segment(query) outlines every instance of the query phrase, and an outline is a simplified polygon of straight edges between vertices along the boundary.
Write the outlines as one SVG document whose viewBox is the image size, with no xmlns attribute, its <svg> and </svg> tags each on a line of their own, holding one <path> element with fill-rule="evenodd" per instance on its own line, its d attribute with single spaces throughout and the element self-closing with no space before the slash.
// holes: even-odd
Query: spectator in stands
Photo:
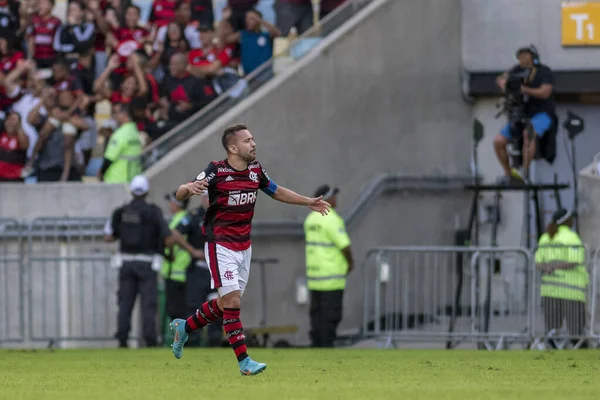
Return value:
<svg viewBox="0 0 600 400">
<path fill-rule="evenodd" d="M 206 78 L 213 79 L 217 93 L 221 93 L 227 90 L 236 84 L 240 78 L 233 63 L 234 47 L 230 45 L 223 47 L 218 47 L 214 45 L 215 33 L 213 27 L 204 26 L 199 27 L 201 34 L 202 48 L 190 51 L 188 58 L 188 71 L 193 75 L 199 78 Z"/>
<path fill-rule="evenodd" d="M 38 68 L 50 68 L 56 59 L 56 52 L 53 47 L 55 35 L 61 25 L 61 20 L 52 15 L 55 2 L 54 0 L 39 0 L 38 9 L 37 13 L 32 17 L 32 21 L 27 30 L 27 44 L 28 56 L 36 61 Z"/>
<path fill-rule="evenodd" d="M 178 25 L 183 32 L 183 36 L 184 36 L 190 49 L 200 48 L 201 46 L 200 36 L 197 30 L 198 26 L 198 22 L 196 20 L 192 20 L 192 16 L 191 7 L 189 3 L 185 1 L 180 1 L 177 5 L 175 16 L 175 20 L 172 22 Z M 164 45 L 167 38 L 168 25 L 164 25 L 158 29 L 154 46 L 155 52 L 159 44 L 163 44 Z M 170 38 L 171 42 L 174 39 Z"/>
<path fill-rule="evenodd" d="M 15 46 L 15 42 L 16 38 L 13 34 L 8 34 L 5 36 L 0 36 L 0 81 L 8 74 L 17 67 L 17 62 L 25 58 L 23 52 L 17 50 Z"/>
<path fill-rule="evenodd" d="M 138 50 L 143 48 L 146 43 L 151 43 L 150 37 L 150 33 L 147 29 L 140 26 L 140 20 L 141 12 L 140 8 L 134 5 L 127 6 L 125 17 L 125 26 L 116 28 L 111 32 L 107 34 L 106 41 L 107 45 L 111 47 L 120 57 L 121 65 L 113 71 L 113 75 L 111 77 L 111 81 L 114 87 L 118 87 L 127 71 L 125 64 L 128 57 Z"/>
<path fill-rule="evenodd" d="M 59 57 L 64 57 L 75 65 L 78 61 L 79 55 L 85 52 L 91 47 L 95 37 L 95 26 L 93 22 L 86 21 L 84 11 L 82 4 L 77 1 L 73 1 L 68 4 L 67 23 L 59 27 L 54 38 L 54 42 L 53 46 Z"/>
<path fill-rule="evenodd" d="M 59 59 L 52 65 L 52 75 L 50 82 L 55 88 L 59 94 L 59 105 L 64 111 L 73 108 L 72 112 L 78 120 L 81 119 L 84 110 L 78 107 L 82 104 L 76 101 L 85 97 L 82 89 L 81 84 L 78 80 L 76 75 L 72 72 L 71 67 L 66 59 Z M 86 107 L 89 102 L 86 98 Z M 65 118 L 63 122 L 68 122 Z"/>
<path fill-rule="evenodd" d="M 133 73 L 135 66 L 134 64 L 137 62 L 144 74 L 148 88 L 148 91 L 146 97 L 149 110 L 154 111 L 158 106 L 160 98 L 160 93 L 161 87 L 152 72 L 149 66 L 149 60 L 147 54 L 141 50 L 135 53 L 137 57 L 129 57 L 127 61 L 126 66 L 129 74 Z"/>
<path fill-rule="evenodd" d="M 170 73 L 165 80 L 164 85 L 164 89 L 166 96 L 161 99 L 162 115 L 163 119 L 169 121 L 163 129 L 163 133 L 167 131 L 186 119 L 211 102 L 216 96 L 214 88 L 210 80 L 195 77 L 186 72 L 187 66 L 187 58 L 185 54 L 177 53 L 171 57 L 170 64 Z"/>
<path fill-rule="evenodd" d="M 175 21 L 175 17 L 177 5 L 177 0 L 154 0 L 152 6 L 151 12 L 149 18 L 149 23 L 153 25 L 154 30 L 167 25 L 170 23 Z"/>
<path fill-rule="evenodd" d="M 125 104 L 113 104 L 113 118 L 119 126 L 119 127 L 111 136 L 105 151 L 103 163 L 98 175 L 99 180 L 109 183 L 123 183 L 130 182 L 133 177 L 141 172 L 142 166 L 141 159 L 142 145 L 137 127 L 132 118 L 130 108 Z"/>
<path fill-rule="evenodd" d="M 0 0 L 0 37 L 17 36 L 21 28 L 20 19 L 20 7 L 21 3 L 19 1 L 9 0 Z"/>
<path fill-rule="evenodd" d="M 146 96 L 148 89 L 148 84 L 145 75 L 140 66 L 140 61 L 135 53 L 129 57 L 132 59 L 131 64 L 133 68 L 133 74 L 125 76 L 116 91 L 110 87 L 111 83 L 107 82 L 110 76 L 115 70 L 121 66 L 121 62 L 118 55 L 113 55 L 109 61 L 108 66 L 95 83 L 94 86 L 96 92 L 102 99 L 107 99 L 113 104 L 118 103 L 129 104 L 134 96 Z"/>
<path fill-rule="evenodd" d="M 110 29 L 115 29 L 119 26 L 111 26 L 106 18 L 106 14 L 109 8 L 109 2 L 106 0 L 88 0 L 86 9 L 87 19 L 94 22 L 96 29 L 95 41 L 94 46 L 95 66 L 94 77 L 97 79 L 104 69 L 107 63 L 106 46 L 106 34 L 112 30 Z"/>
<path fill-rule="evenodd" d="M 0 73 L 0 119 L 4 118 L 3 112 L 10 110 L 15 103 L 22 97 L 23 92 L 23 88 L 22 86 L 24 82 L 21 78 L 27 74 L 34 66 L 33 62 L 29 61 L 25 62 L 23 59 L 18 59 L 18 55 L 13 54 L 13 57 L 10 58 L 3 67 L 4 74 Z"/>
<path fill-rule="evenodd" d="M 83 166 L 78 161 L 76 154 L 75 144 L 81 133 L 90 129 L 90 123 L 86 121 L 84 112 L 89 104 L 89 98 L 83 94 L 79 83 L 72 73 L 66 60 L 60 59 L 53 64 L 53 75 L 50 83 L 54 90 L 44 92 L 42 89 L 42 101 L 30 111 L 28 118 L 29 123 L 36 128 L 39 136 L 26 169 L 33 167 L 37 155 L 38 175 L 38 181 L 76 181 L 81 180 L 81 171 Z"/>
<path fill-rule="evenodd" d="M 232 25 L 228 19 L 222 19 L 218 24 L 216 34 L 217 39 L 216 40 L 218 49 L 230 48 L 232 52 L 232 57 L 230 61 L 230 66 L 237 70 L 241 63 L 241 55 L 240 46 L 239 42 L 229 43 L 229 37 L 235 32 Z"/>
<path fill-rule="evenodd" d="M 298 33 L 301 34 L 308 30 L 313 24 L 313 9 L 311 0 L 278 0 L 275 7 L 277 19 L 277 26 L 281 31 L 282 35 L 287 36 L 289 33 L 291 28 L 295 27 Z"/>
<path fill-rule="evenodd" d="M 29 146 L 29 138 L 21 128 L 21 118 L 19 114 L 15 112 L 10 112 L 4 121 L 3 128 L 0 134 L 0 182 L 20 182 L 24 181 L 21 177 L 22 171 L 26 164 L 27 150 Z"/>
<path fill-rule="evenodd" d="M 155 52 L 149 62 L 150 68 L 155 69 L 158 67 L 160 71 L 159 76 L 169 75 L 169 63 L 172 56 L 177 53 L 187 53 L 190 49 L 189 43 L 183 33 L 181 26 L 174 22 L 167 24 L 164 28 L 167 28 L 167 34 L 165 40 L 162 42 L 158 42 L 155 46 Z"/>
<path fill-rule="evenodd" d="M 191 8 L 191 20 L 196 22 L 200 25 L 214 26 L 214 16 L 212 0 L 191 0 L 190 4 Z"/>
<path fill-rule="evenodd" d="M 69 120 L 75 110 L 74 106 L 64 111 L 60 106 L 52 108 L 47 115 L 40 113 L 40 106 L 47 102 L 43 100 L 30 112 L 30 123 L 37 128 L 39 136 L 33 151 L 31 160 L 27 164 L 37 161 L 37 178 L 39 182 L 50 181 L 81 181 L 81 172 L 76 164 L 75 147 L 77 128 Z M 48 87 L 42 97 L 51 97 L 54 89 Z"/>
<path fill-rule="evenodd" d="M 228 6 L 224 10 L 223 15 L 223 19 L 229 19 L 234 28 L 235 32 L 244 29 L 246 22 L 246 15 L 248 11 L 253 10 L 258 3 L 259 0 L 228 0 Z"/>
<path fill-rule="evenodd" d="M 22 96 L 20 98 L 13 106 L 13 110 L 20 114 L 21 120 L 21 126 L 23 130 L 29 138 L 28 158 L 31 158 L 32 153 L 38 137 L 38 133 L 34 126 L 29 123 L 28 117 L 32 110 L 40 103 L 43 90 L 47 85 L 46 80 L 40 78 L 35 74 L 33 68 L 34 64 L 31 60 L 27 62 L 32 66 L 30 67 L 27 88 L 22 92 Z M 50 109 L 54 107 L 55 103 L 55 96 L 53 101 L 47 105 Z M 27 172 L 25 175 L 29 175 Z"/>
<path fill-rule="evenodd" d="M 231 34 L 228 39 L 228 43 L 240 43 L 241 49 L 241 60 L 244 73 L 247 75 L 251 73 L 272 57 L 273 51 L 273 39 L 281 35 L 281 33 L 278 28 L 262 19 L 262 15 L 259 11 L 251 10 L 246 13 L 246 21 L 245 30 Z M 259 81 L 269 80 L 273 73 L 271 67 L 267 67 L 256 79 Z M 262 31 L 264 26 L 267 31 Z"/>
<path fill-rule="evenodd" d="M 146 98 L 137 96 L 132 99 L 131 104 L 132 119 L 135 122 L 139 132 L 143 147 L 149 144 L 152 139 L 156 136 L 158 136 L 156 125 L 148 106 L 148 102 Z"/>
</svg>

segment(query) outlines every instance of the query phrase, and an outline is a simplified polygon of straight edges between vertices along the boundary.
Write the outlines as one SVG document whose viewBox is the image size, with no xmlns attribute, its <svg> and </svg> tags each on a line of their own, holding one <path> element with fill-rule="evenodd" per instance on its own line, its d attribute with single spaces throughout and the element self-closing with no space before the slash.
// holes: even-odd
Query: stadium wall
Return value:
<svg viewBox="0 0 600 400">
<path fill-rule="evenodd" d="M 464 69 L 470 72 L 494 72 L 503 70 L 515 63 L 515 51 L 519 48 L 533 43 L 538 49 L 542 62 L 550 66 L 557 71 L 597 70 L 600 63 L 600 47 L 573 48 L 575 47 L 563 48 L 561 44 L 561 4 L 565 1 L 557 0 L 496 0 L 492 1 L 470 0 L 462 0 L 460 5 L 462 12 L 462 58 Z"/>
<path fill-rule="evenodd" d="M 92 183 L 88 184 L 74 183 L 40 183 L 36 185 L 3 183 L 0 192 L 0 217 L 21 220 L 29 220 L 40 217 L 101 217 L 110 215 L 113 209 L 121 205 L 130 198 L 127 186 L 122 184 L 112 184 Z"/>
<path fill-rule="evenodd" d="M 377 174 L 388 172 L 422 176 L 465 176 L 469 171 L 471 109 L 460 97 L 461 46 L 460 25 L 460 1 L 376 1 L 321 43 L 315 50 L 242 103 L 148 170 L 154 201 L 166 208 L 163 194 L 194 177 L 212 160 L 224 157 L 219 137 L 225 126 L 235 122 L 247 122 L 258 144 L 258 158 L 278 184 L 309 194 L 319 185 L 326 182 L 340 187 L 340 211 L 343 216 L 363 189 Z M 433 244 L 453 244 L 455 226 L 466 225 L 467 195 L 462 193 L 445 195 L 389 196 L 379 198 L 362 216 L 350 231 L 356 259 L 359 263 L 367 248 L 378 245 Z M 301 237 L 255 237 L 253 251 L 255 257 L 278 257 L 281 265 L 267 267 L 269 324 L 300 323 L 300 331 L 294 340 L 299 343 L 307 342 L 308 307 L 295 304 L 296 278 L 304 276 L 304 245 Z M 255 222 L 286 220 L 301 222 L 307 214 L 306 209 L 284 205 L 270 200 L 261 194 L 257 203 Z M 362 294 L 360 273 L 349 278 L 342 329 L 356 327 L 362 320 Z M 249 327 L 260 323 L 259 275 L 254 267 L 244 301 L 244 319 Z"/>
</svg>

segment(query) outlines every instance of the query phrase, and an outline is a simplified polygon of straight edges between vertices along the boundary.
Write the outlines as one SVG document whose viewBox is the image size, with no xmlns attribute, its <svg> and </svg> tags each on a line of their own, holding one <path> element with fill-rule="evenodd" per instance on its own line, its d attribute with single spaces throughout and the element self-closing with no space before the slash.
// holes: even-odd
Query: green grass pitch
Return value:
<svg viewBox="0 0 600 400">
<path fill-rule="evenodd" d="M 249 349 L 253 358 L 268 364 L 267 371 L 257 376 L 240 376 L 231 349 L 186 349 L 181 360 L 174 359 L 169 349 L 149 350 L 63 350 L 51 351 L 0 350 L 0 399 L 14 400 L 35 399 L 155 399 L 172 400 L 209 399 L 213 400 L 294 399 L 370 399 L 483 399 L 487 400 L 504 399 L 548 400 L 557 399 L 597 399 L 600 395 L 600 350 L 558 352 L 516 351 L 494 352 L 457 350 L 453 351 L 336 349 L 332 350 L 272 349 Z"/>
</svg>

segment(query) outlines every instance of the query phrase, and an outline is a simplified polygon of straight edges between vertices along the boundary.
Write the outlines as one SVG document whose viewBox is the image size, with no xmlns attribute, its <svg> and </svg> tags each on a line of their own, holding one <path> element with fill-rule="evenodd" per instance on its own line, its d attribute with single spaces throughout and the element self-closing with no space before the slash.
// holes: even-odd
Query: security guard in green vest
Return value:
<svg viewBox="0 0 600 400">
<path fill-rule="evenodd" d="M 346 283 L 346 276 L 353 268 L 353 260 L 350 246 L 351 242 L 346 230 L 344 221 L 336 211 L 338 189 L 323 185 L 316 190 L 315 197 L 323 196 L 323 199 L 331 204 L 331 209 L 328 215 L 324 216 L 316 212 L 311 212 L 305 220 L 304 225 L 306 248 L 307 283 L 311 296 L 310 302 L 311 340 L 313 347 L 333 347 L 336 336 L 337 327 L 342 318 L 342 311 L 343 293 Z"/>
<path fill-rule="evenodd" d="M 164 261 L 161 270 L 161 275 L 165 280 L 166 304 L 166 312 L 170 319 L 179 318 L 187 313 L 186 298 L 186 272 L 191 261 L 191 253 L 179 245 L 175 245 L 172 249 L 172 253 L 168 255 L 168 259 Z M 175 192 L 164 195 L 169 204 L 169 208 L 172 216 L 169 227 L 174 234 L 177 234 L 176 228 L 187 215 L 187 208 L 189 201 L 180 201 L 176 199 Z"/>
<path fill-rule="evenodd" d="M 135 123 L 132 118 L 129 105 L 117 103 L 113 105 L 113 118 L 119 124 L 119 128 L 111 135 L 105 150 L 103 163 L 98 173 L 98 179 L 107 183 L 126 183 L 131 181 L 131 179 L 142 171 L 142 163 L 141 159 L 142 145 L 139 132 Z"/>
<path fill-rule="evenodd" d="M 564 321 L 566 320 L 568 332 L 573 336 L 580 336 L 584 334 L 586 296 L 589 278 L 585 263 L 585 249 L 579 235 L 571 229 L 573 225 L 573 213 L 561 208 L 553 214 L 551 222 L 539 241 L 539 246 L 535 255 L 536 267 L 542 272 L 541 285 L 542 306 L 544 311 L 546 332 L 559 331 Z"/>
</svg>

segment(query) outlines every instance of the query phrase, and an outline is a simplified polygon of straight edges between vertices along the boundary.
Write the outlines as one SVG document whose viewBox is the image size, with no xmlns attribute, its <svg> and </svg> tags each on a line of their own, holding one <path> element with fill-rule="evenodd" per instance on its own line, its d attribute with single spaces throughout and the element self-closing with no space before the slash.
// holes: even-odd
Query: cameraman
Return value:
<svg viewBox="0 0 600 400">
<path fill-rule="evenodd" d="M 535 135 L 540 139 L 552 126 L 555 110 L 553 95 L 554 76 L 550 68 L 540 63 L 538 54 L 534 46 L 519 49 L 516 54 L 519 64 L 513 67 L 510 71 L 499 76 L 495 81 L 504 94 L 509 76 L 521 75 L 525 76 L 522 80 L 520 89 L 524 115 L 530 123 Z M 502 183 L 524 182 L 523 176 L 515 169 L 510 167 L 508 154 L 506 146 L 514 138 L 510 122 L 494 137 L 494 149 L 505 175 L 501 179 Z M 523 147 L 522 151 L 524 176 L 528 176 L 529 167 L 536 154 L 536 140 L 529 140 L 526 127 L 523 131 Z"/>
</svg>

